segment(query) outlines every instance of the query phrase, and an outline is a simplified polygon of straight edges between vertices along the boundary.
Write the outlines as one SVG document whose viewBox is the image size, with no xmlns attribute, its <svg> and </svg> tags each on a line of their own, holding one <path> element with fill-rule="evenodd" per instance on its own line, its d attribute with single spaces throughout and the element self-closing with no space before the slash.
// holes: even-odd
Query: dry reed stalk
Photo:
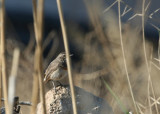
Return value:
<svg viewBox="0 0 160 114">
<path fill-rule="evenodd" d="M 1 58 L 1 49 L 0 50 L 0 99 L 2 98 L 2 71 Z M 0 101 L 0 107 L 2 107 L 2 103 L 1 100 Z M 0 48 L 1 48 L 1 41 L 0 43 Z"/>
<path fill-rule="evenodd" d="M 121 45 L 123 57 L 124 65 L 127 78 L 129 88 L 133 102 L 136 113 L 138 114 L 138 112 L 135 100 L 132 89 L 129 76 L 128 73 L 127 65 L 125 55 L 123 41 L 122 37 L 122 33 L 121 20 L 121 15 L 120 10 L 121 12 L 120 7 L 120 0 L 118 2 L 118 16 L 119 24 L 120 38 Z"/>
<path fill-rule="evenodd" d="M 37 63 L 36 59 L 37 55 L 37 50 L 35 50 L 35 54 L 34 59 L 35 60 L 34 63 L 34 70 L 33 79 L 33 83 L 32 96 L 32 105 L 31 109 L 30 114 L 35 114 L 36 113 L 36 109 L 38 101 L 38 96 L 37 98 L 38 95 L 38 91 L 39 93 L 38 88 L 39 90 L 38 84 L 39 86 L 38 79 L 38 74 L 37 67 L 38 67 L 36 63 Z"/>
<path fill-rule="evenodd" d="M 5 49 L 5 0 L 1 0 L 0 14 L 1 16 L 0 15 L 1 27 L 0 29 L 1 33 L 1 53 L 2 59 L 1 57 L 2 71 L 2 80 L 3 84 L 2 82 L 3 86 L 3 93 L 5 101 L 4 100 L 5 106 L 5 108 L 6 114 L 9 114 L 8 99 L 8 94 L 7 90 L 8 92 L 7 85 L 7 81 L 6 68 L 6 64 Z"/>
<path fill-rule="evenodd" d="M 61 0 L 57 0 L 58 11 L 59 13 L 60 20 L 62 32 L 64 43 L 65 50 L 66 54 L 67 64 L 68 72 L 69 82 L 71 91 L 72 99 L 73 113 L 76 114 L 77 114 L 76 97 L 75 99 L 75 95 L 73 82 L 72 75 L 72 73 L 71 63 L 69 49 L 67 36 L 65 24 L 64 20 L 62 7 L 61 4 Z"/>
<path fill-rule="evenodd" d="M 44 0 L 39 0 L 38 2 L 38 6 L 37 8 L 36 1 L 37 0 L 33 0 L 33 11 L 34 23 L 34 27 L 36 40 L 37 46 L 36 45 L 35 60 L 35 72 L 34 74 L 38 76 L 33 76 L 36 78 L 34 78 L 34 82 L 32 83 L 35 83 L 33 87 L 33 94 L 32 99 L 34 103 L 32 109 L 31 108 L 31 113 L 34 114 L 35 112 L 37 102 L 36 98 L 33 97 L 36 96 L 38 92 L 36 91 L 39 91 L 35 89 L 38 89 L 36 84 L 38 84 L 37 80 L 39 81 L 40 91 L 40 98 L 42 105 L 42 113 L 45 114 L 46 114 L 45 101 L 44 88 L 42 76 L 42 48 L 41 44 L 42 45 L 43 29 L 43 16 L 44 4 Z M 38 77 L 38 80 L 37 78 Z"/>
<path fill-rule="evenodd" d="M 38 85 L 39 85 L 38 81 L 38 77 L 37 64 L 37 58 L 36 60 L 37 54 L 37 49 L 35 50 L 34 61 L 34 69 L 33 78 L 33 82 L 32 97 L 32 105 L 30 113 L 33 114 L 37 113 L 36 112 L 36 109 L 38 101 L 38 97 L 37 99 L 38 93 L 38 88 L 39 90 Z M 34 25 L 34 29 L 36 41 L 37 41 L 37 28 L 36 30 L 37 26 L 37 20 L 36 22 L 37 18 L 36 20 L 37 9 L 36 0 L 32 0 L 33 9 L 33 13 L 34 23 L 33 21 Z"/>
<path fill-rule="evenodd" d="M 153 87 L 153 83 L 151 79 L 150 81 L 151 87 L 152 95 L 153 93 L 153 98 L 156 99 L 155 92 Z M 159 114 L 158 106 L 156 102 L 154 105 L 155 105 L 156 113 Z"/>
<path fill-rule="evenodd" d="M 148 74 L 148 102 L 149 106 L 150 106 L 151 106 L 150 97 L 150 88 L 149 90 L 150 86 L 150 83 L 149 85 L 151 77 L 150 76 L 149 66 L 148 63 L 146 51 L 145 39 L 144 26 L 145 10 L 145 0 L 143 0 L 142 7 L 142 32 L 143 44 L 143 48 L 144 52 L 145 60 L 146 65 Z M 152 111 L 151 107 L 148 108 L 150 108 L 150 114 L 152 114 Z"/>
<path fill-rule="evenodd" d="M 42 46 L 43 30 L 43 23 L 44 7 L 44 0 L 40 0 L 38 1 L 37 14 L 37 21 L 36 19 L 37 23 L 37 27 L 36 25 L 37 29 L 36 27 L 37 31 L 37 52 L 38 50 L 37 54 L 38 52 L 37 56 L 38 72 L 39 76 L 38 74 L 39 79 L 40 93 L 40 99 L 42 103 L 43 114 L 46 114 L 45 101 L 44 86 L 42 75 L 42 68 L 43 70 L 42 65 Z"/>
<path fill-rule="evenodd" d="M 38 25 L 37 20 L 37 0 L 32 0 L 33 12 L 33 17 L 34 23 L 33 21 L 35 35 L 36 41 L 37 41 L 38 34 L 37 29 L 37 23 Z"/>
<path fill-rule="evenodd" d="M 156 99 L 155 91 L 153 87 L 153 83 L 151 78 L 150 81 L 151 89 L 153 96 L 153 98 Z M 155 105 L 156 113 L 159 114 L 157 103 L 155 103 Z M 153 47 L 152 45 L 151 51 L 150 60 L 152 60 L 152 57 Z M 152 69 L 151 62 L 148 63 L 150 63 L 149 66 L 149 72 L 151 72 L 151 67 Z"/>
<path fill-rule="evenodd" d="M 9 101 L 9 110 L 10 114 L 12 114 L 13 110 L 13 106 L 15 91 L 16 80 L 18 67 L 19 59 L 20 51 L 17 47 L 16 49 L 15 47 L 14 52 L 12 64 L 11 74 L 9 78 L 9 97 L 8 95 L 9 99 L 8 97 Z"/>
</svg>

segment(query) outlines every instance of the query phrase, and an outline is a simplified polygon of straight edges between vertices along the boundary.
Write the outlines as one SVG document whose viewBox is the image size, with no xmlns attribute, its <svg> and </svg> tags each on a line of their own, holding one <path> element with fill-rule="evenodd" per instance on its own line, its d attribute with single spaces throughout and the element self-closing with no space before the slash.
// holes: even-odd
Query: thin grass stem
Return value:
<svg viewBox="0 0 160 114">
<path fill-rule="evenodd" d="M 37 31 L 37 40 L 36 44 L 37 42 L 37 48 L 36 46 L 37 50 L 37 54 L 38 52 L 37 57 L 37 63 L 35 63 L 39 66 L 37 68 L 39 81 L 40 93 L 40 98 L 42 105 L 42 110 L 43 114 L 46 114 L 45 101 L 44 89 L 44 85 L 42 75 L 42 68 L 43 70 L 42 65 L 42 60 L 43 62 L 42 57 L 42 46 L 43 30 L 43 23 L 44 7 L 44 0 L 40 0 L 38 1 L 37 14 L 37 19 L 33 21 L 38 21 L 34 23 L 37 23 L 36 29 Z"/>
<path fill-rule="evenodd" d="M 8 90 L 9 96 L 8 95 L 9 99 L 8 97 L 9 102 L 9 108 L 10 114 L 12 114 L 14 102 L 15 91 L 16 81 L 17 74 L 19 61 L 20 50 L 17 48 L 15 48 L 14 51 L 12 63 L 12 67 L 11 72 L 9 79 L 9 92 Z"/>
<path fill-rule="evenodd" d="M 153 96 L 154 99 L 156 99 L 155 91 L 154 91 L 152 79 L 151 77 L 150 81 L 151 89 Z M 159 114 L 157 103 L 155 103 L 155 105 L 156 113 Z M 152 60 L 153 56 L 152 58 L 153 47 L 152 45 L 151 52 L 150 60 Z M 148 63 L 150 63 L 149 66 L 149 71 L 150 73 L 152 69 L 151 62 Z"/>
<path fill-rule="evenodd" d="M 151 106 L 150 97 L 150 83 L 149 85 L 150 81 L 150 78 L 151 80 L 150 75 L 149 67 L 148 63 L 146 51 L 145 39 L 144 26 L 145 12 L 145 0 L 143 0 L 142 7 L 142 32 L 143 44 L 143 48 L 144 52 L 145 60 L 146 65 L 148 74 L 148 102 L 149 106 L 150 106 Z M 150 114 L 152 114 L 152 110 L 151 107 L 148 108 L 150 108 Z"/>
<path fill-rule="evenodd" d="M 0 17 L 1 25 L 0 29 L 1 33 L 0 31 L 1 35 L 1 53 L 2 59 L 1 57 L 2 71 L 2 77 L 3 91 L 3 95 L 5 99 L 4 104 L 5 102 L 5 108 L 6 114 L 9 114 L 8 98 L 8 91 L 7 93 L 8 89 L 7 82 L 6 65 L 6 61 L 5 50 L 5 0 L 1 0 L 0 11 Z"/>
<path fill-rule="evenodd" d="M 1 100 L 2 96 L 2 66 L 1 61 L 2 63 L 1 58 L 1 49 L 0 50 L 0 98 Z M 2 108 L 2 102 L 0 99 L 0 108 L 1 106 Z M 0 48 L 1 48 L 1 40 L 0 42 Z"/>
<path fill-rule="evenodd" d="M 39 89 L 38 86 L 39 85 L 38 78 L 38 73 L 37 68 L 36 64 L 37 66 L 37 61 L 36 57 L 38 56 L 37 53 L 37 49 L 35 50 L 34 61 L 34 66 L 33 81 L 32 96 L 32 105 L 30 113 L 33 114 L 34 114 L 36 113 L 36 109 L 38 101 L 38 97 L 37 99 L 38 93 L 39 92 L 38 89 Z M 36 0 L 32 0 L 33 9 L 33 13 L 34 23 L 33 21 L 34 25 L 34 27 L 36 42 L 37 40 L 37 28 L 36 30 L 37 26 L 37 16 L 36 18 L 37 11 L 37 7 Z"/>
<path fill-rule="evenodd" d="M 35 114 L 36 113 L 36 109 L 38 101 L 38 96 L 37 98 L 39 90 L 38 84 L 39 86 L 38 75 L 37 66 L 36 62 L 37 64 L 36 58 L 38 55 L 37 54 L 37 50 L 35 50 L 35 54 L 34 59 L 35 60 L 34 63 L 34 68 L 33 79 L 33 83 L 32 96 L 32 105 L 31 109 L 30 114 Z"/>
<path fill-rule="evenodd" d="M 42 76 L 42 48 L 41 44 L 42 45 L 43 29 L 43 18 L 44 4 L 44 0 L 39 0 L 38 2 L 38 6 L 37 8 L 37 4 L 36 0 L 34 0 L 32 1 L 33 5 L 33 14 L 34 22 L 34 26 L 36 41 L 37 47 L 36 45 L 35 55 L 34 72 L 33 90 L 32 93 L 32 102 L 33 104 L 31 110 L 31 114 L 34 114 L 36 110 L 36 106 L 38 101 L 36 100 L 38 100 L 37 95 L 38 97 L 38 84 L 40 88 L 40 98 L 42 105 L 42 113 L 45 114 L 46 114 L 45 102 L 44 87 Z"/>
<path fill-rule="evenodd" d="M 68 40 L 66 31 L 65 24 L 64 20 L 62 7 L 61 4 L 61 0 L 57 0 L 58 9 L 60 20 L 62 32 L 64 43 L 65 50 L 66 54 L 67 64 L 68 72 L 69 82 L 71 91 L 72 99 L 73 113 L 76 114 L 77 114 L 76 97 L 75 99 L 75 96 L 74 87 L 73 83 L 72 74 L 71 62 L 70 58 L 69 54 L 70 55 L 69 51 Z"/>
<path fill-rule="evenodd" d="M 121 15 L 120 10 L 121 12 L 120 7 L 120 0 L 118 2 L 118 15 L 119 19 L 118 17 L 119 23 L 120 37 L 121 46 L 122 50 L 123 58 L 125 70 L 127 78 L 129 88 L 133 102 L 136 113 L 138 114 L 137 106 L 136 105 L 135 100 L 132 89 L 129 77 L 127 67 L 125 55 L 123 41 L 122 37 L 122 33 L 121 20 Z"/>
</svg>

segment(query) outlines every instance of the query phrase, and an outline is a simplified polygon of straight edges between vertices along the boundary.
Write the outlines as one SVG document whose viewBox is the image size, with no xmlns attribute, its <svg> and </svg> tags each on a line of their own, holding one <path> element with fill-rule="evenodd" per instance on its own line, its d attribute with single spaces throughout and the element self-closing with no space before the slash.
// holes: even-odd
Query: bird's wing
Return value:
<svg viewBox="0 0 160 114">
<path fill-rule="evenodd" d="M 59 65 L 57 61 L 55 60 L 56 61 L 52 61 L 49 65 L 45 72 L 44 81 L 49 81 L 47 79 L 49 78 L 52 73 L 53 72 L 58 69 Z"/>
</svg>

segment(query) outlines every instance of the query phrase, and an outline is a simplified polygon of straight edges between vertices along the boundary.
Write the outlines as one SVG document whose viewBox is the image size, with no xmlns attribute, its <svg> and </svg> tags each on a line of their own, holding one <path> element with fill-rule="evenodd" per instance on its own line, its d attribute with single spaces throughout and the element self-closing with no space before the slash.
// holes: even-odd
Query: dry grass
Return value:
<svg viewBox="0 0 160 114">
<path fill-rule="evenodd" d="M 9 85 L 8 90 L 9 88 L 8 92 L 9 90 L 8 96 L 9 94 L 8 98 L 9 104 L 9 113 L 11 114 L 13 109 L 14 103 L 14 97 L 16 92 L 15 89 L 17 74 L 18 67 L 19 63 L 19 59 L 20 51 L 17 47 L 16 49 L 15 47 L 14 52 L 12 63 L 12 67 L 11 72 L 9 79 Z"/>
<path fill-rule="evenodd" d="M 123 57 L 125 70 L 127 78 L 129 88 L 133 102 L 136 113 L 138 114 L 137 105 L 136 107 L 135 99 L 133 93 L 132 86 L 131 85 L 129 76 L 127 66 L 125 54 L 123 41 L 122 36 L 122 31 L 121 18 L 121 11 L 120 13 L 121 9 L 120 5 L 121 6 L 120 1 L 118 1 L 118 2 L 118 16 L 119 24 L 120 38 L 121 45 Z"/>
<path fill-rule="evenodd" d="M 6 63 L 5 48 L 5 1 L 3 0 L 1 0 L 0 12 L 1 16 L 0 14 L 1 28 L 0 27 L 1 33 L 0 31 L 1 35 L 1 57 L 2 71 L 2 79 L 3 95 L 5 99 L 6 114 L 9 114 L 8 98 L 8 89 L 7 82 L 6 67 Z"/>
<path fill-rule="evenodd" d="M 43 30 L 43 14 L 44 6 L 44 2 L 43 0 L 39 0 L 38 2 L 38 6 L 36 3 L 36 0 L 33 0 L 33 9 L 34 25 L 35 34 L 36 40 L 36 42 L 37 46 L 36 44 L 35 57 L 35 69 L 34 78 L 33 85 L 34 83 L 33 90 L 33 97 L 32 95 L 33 106 L 31 110 L 31 112 L 32 114 L 36 113 L 37 98 L 38 94 L 38 88 L 37 84 L 39 85 L 40 89 L 40 100 L 42 103 L 42 110 L 43 114 L 46 114 L 45 101 L 44 86 L 42 72 L 42 46 Z M 39 84 L 38 82 L 39 80 Z"/>
<path fill-rule="evenodd" d="M 60 19 L 62 32 L 63 36 L 64 44 L 66 55 L 67 64 L 68 72 L 69 81 L 71 92 L 72 99 L 73 113 L 76 114 L 77 114 L 77 110 L 76 101 L 75 95 L 73 82 L 72 75 L 72 71 L 71 64 L 70 55 L 68 43 L 68 40 L 65 26 L 65 22 L 64 21 L 62 8 L 61 4 L 61 0 L 57 0 L 57 3 L 59 15 Z"/>
<path fill-rule="evenodd" d="M 2 98 L 2 70 L 1 57 L 0 58 L 0 98 Z M 2 103 L 0 99 L 0 107 L 2 107 Z M 0 46 L 1 48 L 1 44 L 0 42 Z M 1 51 L 0 49 L 0 53 L 1 55 Z"/>
<path fill-rule="evenodd" d="M 110 105 L 115 113 L 121 114 L 123 111 L 119 107 L 116 100 L 118 97 L 118 102 L 122 102 L 128 113 L 129 111 L 139 114 L 159 114 L 159 104 L 160 97 L 159 82 L 159 75 L 160 69 L 159 65 L 160 61 L 159 59 L 160 53 L 158 49 L 158 57 L 153 56 L 153 45 L 145 40 L 145 23 L 147 23 L 147 18 L 154 20 L 153 16 L 160 10 L 158 9 L 147 15 L 151 1 L 147 2 L 144 0 L 141 5 L 141 13 L 136 12 L 129 18 L 127 23 L 123 23 L 121 20 L 124 16 L 133 11 L 134 9 L 123 1 L 114 1 L 111 5 L 104 9 L 101 2 L 85 1 L 88 14 L 92 26 L 89 32 L 83 32 L 78 28 L 65 25 L 60 0 L 57 0 L 58 9 L 59 13 L 65 49 L 67 57 L 67 62 L 71 91 L 72 95 L 73 111 L 76 114 L 77 112 L 73 81 L 75 85 L 80 87 L 96 95 L 105 99 Z M 41 101 L 43 105 L 43 113 L 46 114 L 45 108 L 44 89 L 42 81 L 44 62 L 49 63 L 51 59 L 56 52 L 59 53 L 58 48 L 60 41 L 56 34 L 53 30 L 42 44 L 43 34 L 43 9 L 44 1 L 40 0 L 36 4 L 36 0 L 33 1 L 34 32 L 30 32 L 35 35 L 36 40 L 32 39 L 30 41 L 29 45 L 25 48 L 24 56 L 29 58 L 24 63 L 22 56 L 20 59 L 20 65 L 30 67 L 31 67 L 31 70 L 34 63 L 33 82 L 33 90 L 29 89 L 19 95 L 23 95 L 32 91 L 32 104 L 30 113 L 35 114 L 37 103 Z M 5 100 L 5 105 L 7 113 L 8 114 L 7 84 L 5 48 L 5 42 L 4 1 L 2 0 L 1 15 L 1 42 L 0 47 L 1 47 L 0 66 L 0 73 L 2 70 L 3 92 Z M 71 61 L 69 55 L 68 40 L 79 50 L 74 52 L 82 59 L 79 62 L 75 63 L 73 69 L 71 66 Z M 45 61 L 42 61 L 42 53 L 51 41 L 53 42 L 53 46 L 46 58 Z M 141 21 L 136 23 L 141 23 L 140 29 L 139 29 L 129 23 L 138 17 L 140 15 Z M 36 46 L 34 58 L 34 62 L 30 61 L 33 59 L 31 51 L 34 49 L 34 42 L 36 41 Z M 118 3 L 118 15 L 111 9 Z M 110 87 L 110 91 L 107 90 L 103 82 L 102 77 L 107 82 L 107 86 Z M 23 80 L 16 83 L 20 85 L 25 81 L 26 77 L 21 76 Z M 30 73 L 29 79 L 32 79 L 32 72 L 26 71 Z M 156 28 L 159 33 L 159 28 L 152 24 L 154 28 Z M 110 92 L 114 91 L 114 95 Z M 40 101 L 39 99 L 39 93 L 40 94 Z M 9 72 L 8 68 L 7 72 Z M 1 92 L 1 85 L 0 90 Z"/>
</svg>

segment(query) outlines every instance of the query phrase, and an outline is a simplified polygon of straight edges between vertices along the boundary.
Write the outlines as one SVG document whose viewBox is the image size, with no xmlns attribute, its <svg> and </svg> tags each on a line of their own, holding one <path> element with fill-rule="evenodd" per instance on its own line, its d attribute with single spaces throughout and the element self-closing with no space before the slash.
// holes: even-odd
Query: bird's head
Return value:
<svg viewBox="0 0 160 114">
<path fill-rule="evenodd" d="M 61 52 L 57 57 L 58 60 L 62 62 L 66 62 L 66 53 L 65 52 Z M 73 54 L 70 54 L 71 57 Z"/>
<path fill-rule="evenodd" d="M 64 61 L 66 60 L 66 56 L 65 52 L 61 52 L 57 57 L 58 60 L 63 62 Z"/>
</svg>

